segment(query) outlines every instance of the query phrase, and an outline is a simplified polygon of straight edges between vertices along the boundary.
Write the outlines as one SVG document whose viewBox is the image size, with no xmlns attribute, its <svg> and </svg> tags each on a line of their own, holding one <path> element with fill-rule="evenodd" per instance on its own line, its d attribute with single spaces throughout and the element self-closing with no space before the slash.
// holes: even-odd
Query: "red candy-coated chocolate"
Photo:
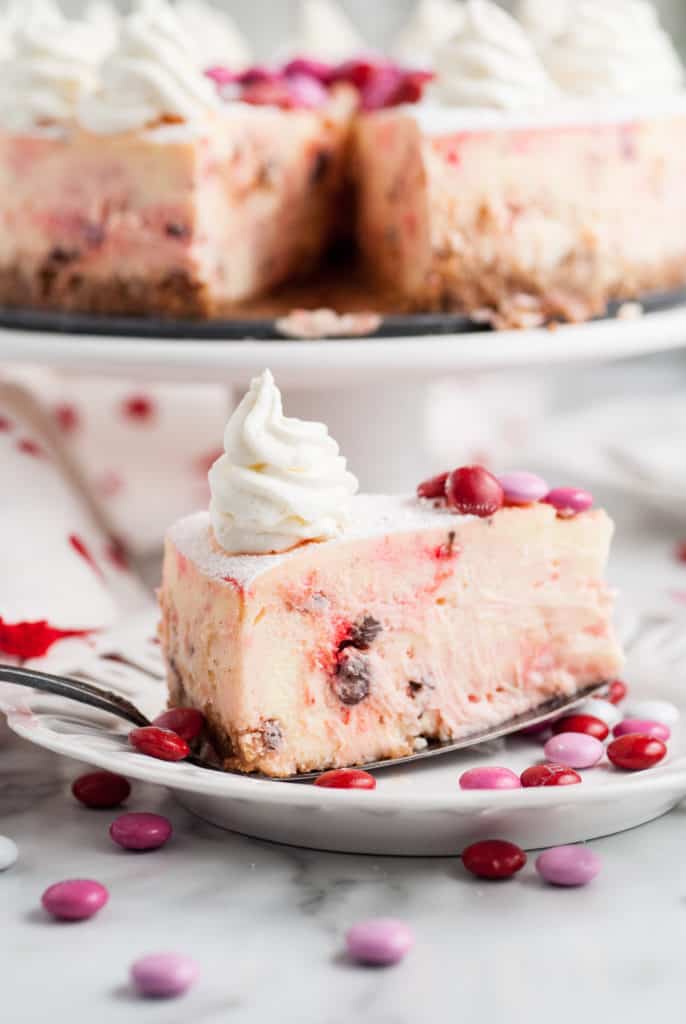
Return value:
<svg viewBox="0 0 686 1024">
<path fill-rule="evenodd" d="M 462 856 L 463 863 L 466 869 L 478 877 L 491 880 L 500 880 L 510 878 L 524 867 L 527 861 L 527 856 L 522 849 L 511 843 L 498 840 L 487 840 L 473 844 L 464 850 Z"/>
<path fill-rule="evenodd" d="M 606 694 L 599 694 L 595 695 L 597 699 L 604 699 L 615 705 L 619 704 L 625 699 L 628 694 L 628 687 L 622 680 L 615 680 L 610 683 Z"/>
<path fill-rule="evenodd" d="M 679 543 L 675 551 L 675 554 L 677 561 L 686 564 L 686 540 Z"/>
<path fill-rule="evenodd" d="M 180 761 L 187 757 L 190 752 L 189 744 L 176 733 L 154 726 L 133 729 L 129 735 L 129 743 L 139 752 L 164 761 Z"/>
<path fill-rule="evenodd" d="M 326 772 L 318 777 L 315 781 L 314 785 L 326 788 L 372 790 L 376 788 L 376 779 L 369 773 L 361 770 L 351 769 L 340 769 Z"/>
<path fill-rule="evenodd" d="M 553 733 L 575 732 L 590 736 L 602 741 L 606 739 L 609 734 L 609 726 L 603 721 L 590 715 L 578 714 L 564 717 L 553 724 Z"/>
<path fill-rule="evenodd" d="M 157 716 L 153 721 L 153 725 L 176 734 L 190 744 L 200 736 L 203 731 L 205 723 L 204 715 L 196 708 L 173 708 Z"/>
<path fill-rule="evenodd" d="M 126 800 L 130 794 L 131 787 L 127 779 L 120 775 L 105 771 L 98 771 L 82 775 L 76 779 L 72 786 L 72 793 L 77 800 L 86 806 L 93 809 L 109 809 L 116 808 Z"/>
<path fill-rule="evenodd" d="M 533 765 L 521 774 L 521 786 L 529 788 L 533 787 L 564 786 L 581 783 L 582 777 L 573 769 L 562 765 L 552 764 Z"/>
<path fill-rule="evenodd" d="M 612 764 L 619 768 L 629 771 L 640 771 L 653 767 L 662 761 L 667 753 L 667 748 L 664 742 L 654 737 L 638 734 L 628 734 L 612 741 L 607 749 L 607 755 Z"/>
<path fill-rule="evenodd" d="M 433 500 L 445 498 L 446 485 L 450 474 L 446 472 L 421 483 L 417 489 L 417 494 L 419 498 Z"/>
<path fill-rule="evenodd" d="M 446 498 L 449 506 L 462 514 L 469 514 L 488 518 L 504 506 L 504 491 L 498 480 L 484 468 L 479 466 L 470 466 L 457 469 L 450 474 L 446 483 Z"/>
</svg>

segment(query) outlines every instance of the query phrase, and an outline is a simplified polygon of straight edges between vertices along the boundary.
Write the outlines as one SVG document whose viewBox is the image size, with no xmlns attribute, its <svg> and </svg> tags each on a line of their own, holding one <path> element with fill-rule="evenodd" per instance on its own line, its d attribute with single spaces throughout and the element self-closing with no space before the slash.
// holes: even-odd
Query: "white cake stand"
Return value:
<svg viewBox="0 0 686 1024">
<path fill-rule="evenodd" d="M 201 340 L 101 336 L 0 328 L 0 363 L 32 363 L 86 373 L 133 377 L 139 380 L 224 383 L 234 391 L 242 390 L 251 376 L 270 366 L 283 391 L 288 414 L 327 422 L 365 489 L 393 491 L 412 487 L 430 465 L 427 441 L 427 403 L 432 383 L 448 376 L 629 358 L 686 346 L 686 304 L 665 311 L 651 312 L 635 320 L 608 319 L 585 324 L 531 330 L 377 339 L 305 341 Z"/>
</svg>

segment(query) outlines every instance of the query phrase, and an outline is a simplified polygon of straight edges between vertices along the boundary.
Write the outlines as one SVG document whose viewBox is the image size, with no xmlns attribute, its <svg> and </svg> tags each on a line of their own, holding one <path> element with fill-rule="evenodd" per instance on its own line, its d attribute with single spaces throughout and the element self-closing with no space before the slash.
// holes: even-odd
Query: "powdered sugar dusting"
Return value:
<svg viewBox="0 0 686 1024">
<path fill-rule="evenodd" d="M 415 496 L 359 495 L 352 499 L 350 507 L 351 523 L 340 538 L 321 543 L 328 545 L 394 533 L 401 533 L 424 529 L 453 529 L 457 519 L 468 519 L 473 517 L 456 515 L 427 501 L 420 501 Z M 214 540 L 208 513 L 203 511 L 179 521 L 169 529 L 168 538 L 180 553 L 191 561 L 209 578 L 233 581 L 240 586 L 246 586 L 259 575 L 272 569 L 298 554 L 301 547 L 276 555 L 233 555 L 222 551 Z"/>
</svg>

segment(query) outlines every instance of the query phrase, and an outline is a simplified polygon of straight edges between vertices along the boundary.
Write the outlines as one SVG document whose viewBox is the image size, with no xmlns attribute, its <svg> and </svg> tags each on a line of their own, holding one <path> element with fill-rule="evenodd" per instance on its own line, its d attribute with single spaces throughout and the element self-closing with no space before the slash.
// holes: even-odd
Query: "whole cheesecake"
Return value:
<svg viewBox="0 0 686 1024">
<path fill-rule="evenodd" d="M 612 595 L 603 579 L 613 526 L 601 509 L 563 515 L 547 502 L 505 507 L 501 487 L 483 469 L 472 474 L 487 481 L 488 501 L 452 494 L 451 501 L 407 496 L 352 496 L 352 479 L 324 427 L 285 418 L 270 374 L 256 380 L 226 430 L 226 453 L 211 471 L 212 507 L 174 525 L 167 536 L 161 593 L 161 645 L 167 662 L 170 706 L 194 706 L 205 714 L 216 755 L 225 768 L 277 777 L 404 756 L 434 740 L 456 739 L 617 676 L 623 658 L 611 627 Z"/>
</svg>

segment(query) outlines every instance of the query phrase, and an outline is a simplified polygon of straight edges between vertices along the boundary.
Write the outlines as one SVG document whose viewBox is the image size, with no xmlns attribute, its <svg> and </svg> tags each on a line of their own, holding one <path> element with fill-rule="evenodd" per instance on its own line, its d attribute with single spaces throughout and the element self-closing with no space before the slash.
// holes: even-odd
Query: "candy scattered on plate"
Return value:
<svg viewBox="0 0 686 1024">
<path fill-rule="evenodd" d="M 42 904 L 46 911 L 58 920 L 69 921 L 79 921 L 91 918 L 107 904 L 109 897 L 108 889 L 94 880 L 74 879 L 55 883 L 44 892 L 42 898 Z"/>
<path fill-rule="evenodd" d="M 123 814 L 114 820 L 110 828 L 110 835 L 113 841 L 124 849 L 132 851 L 148 851 L 160 848 L 171 838 L 173 831 L 171 823 L 166 817 L 156 814 L 139 812 Z"/>
<path fill-rule="evenodd" d="M 145 956 L 135 961 L 130 968 L 131 981 L 140 995 L 150 998 L 174 998 L 185 994 L 198 979 L 200 972 L 199 966 L 191 957 L 177 953 L 160 953 Z"/>
<path fill-rule="evenodd" d="M 511 878 L 527 864 L 527 855 L 521 848 L 509 842 L 498 840 L 486 840 L 469 845 L 462 853 L 463 864 L 468 871 L 480 878 L 491 880 L 503 880 Z"/>
<path fill-rule="evenodd" d="M 112 809 L 121 805 L 130 795 L 131 787 L 127 779 L 118 774 L 106 771 L 97 771 L 82 775 L 75 780 L 72 786 L 72 793 L 79 802 L 91 809 Z"/>
<path fill-rule="evenodd" d="M 15 864 L 18 858 L 18 848 L 15 842 L 8 837 L 0 835 L 0 871 L 6 871 Z"/>
<path fill-rule="evenodd" d="M 535 863 L 536 870 L 543 880 L 553 885 L 568 887 L 576 887 L 585 885 L 591 882 L 600 872 L 602 865 L 600 858 L 589 847 L 569 845 L 552 848 L 545 851 L 538 856 Z"/>
<path fill-rule="evenodd" d="M 414 945 L 414 936 L 408 925 L 399 920 L 391 918 L 377 918 L 360 922 L 352 927 L 346 934 L 346 944 L 349 956 L 357 963 L 374 966 L 391 966 L 397 964 L 404 958 Z"/>
</svg>

